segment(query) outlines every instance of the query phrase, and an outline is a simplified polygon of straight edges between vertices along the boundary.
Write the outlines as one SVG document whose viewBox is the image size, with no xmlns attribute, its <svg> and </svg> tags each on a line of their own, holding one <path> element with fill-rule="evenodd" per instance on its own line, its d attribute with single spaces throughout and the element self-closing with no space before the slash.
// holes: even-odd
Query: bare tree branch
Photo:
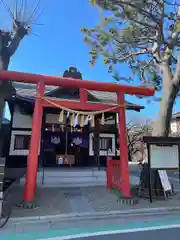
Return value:
<svg viewBox="0 0 180 240">
<path fill-rule="evenodd" d="M 28 1 L 26 0 L 14 0 L 14 8 L 13 10 L 6 4 L 4 0 L 0 0 L 0 1 L 3 5 L 8 13 L 9 13 L 13 23 L 13 27 L 12 27 L 11 31 L 5 32 L 1 29 L 0 34 L 0 47 L 1 51 L 0 56 L 0 61 L 4 61 L 0 63 L 1 67 L 1 69 L 7 70 L 10 61 L 10 57 L 14 55 L 20 44 L 24 37 L 30 34 L 34 34 L 31 29 L 32 25 L 32 21 L 34 25 L 35 23 L 36 25 L 35 18 L 36 18 L 39 11 L 40 0 L 37 0 L 37 3 L 36 3 L 34 8 L 30 14 L 29 16 L 27 12 L 28 4 L 27 6 Z"/>
</svg>

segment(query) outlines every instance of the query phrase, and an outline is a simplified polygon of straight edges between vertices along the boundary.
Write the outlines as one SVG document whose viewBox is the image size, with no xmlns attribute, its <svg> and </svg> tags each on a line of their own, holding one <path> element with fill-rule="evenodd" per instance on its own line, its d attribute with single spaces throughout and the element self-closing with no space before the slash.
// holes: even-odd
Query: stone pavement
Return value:
<svg viewBox="0 0 180 240">
<path fill-rule="evenodd" d="M 149 214 L 158 212 L 159 217 L 163 218 L 163 211 L 172 212 L 179 217 L 180 211 L 180 195 L 178 194 L 167 200 L 154 200 L 152 204 L 150 203 L 148 199 L 140 199 L 139 204 L 135 205 L 126 205 L 122 204 L 118 201 L 119 197 L 114 191 L 107 190 L 107 188 L 102 186 L 93 187 L 59 188 L 61 187 L 37 188 L 36 198 L 37 208 L 35 209 L 23 209 L 17 208 L 17 205 L 23 201 L 24 186 L 13 185 L 6 191 L 5 196 L 8 202 L 12 207 L 12 216 L 7 225 L 2 229 L 0 229 L 0 236 L 4 236 L 8 234 L 14 234 L 19 233 L 45 231 L 62 228 L 69 223 L 71 227 L 77 222 L 81 221 L 81 225 L 85 220 L 90 222 L 90 219 L 96 219 L 98 222 L 105 218 L 109 219 L 114 218 L 124 221 L 129 218 L 130 219 L 135 218 L 136 215 L 143 214 L 143 218 Z M 136 185 L 138 181 L 137 176 L 131 176 L 131 184 Z M 179 189 L 179 180 L 174 178 L 175 184 L 174 182 L 175 189 Z"/>
<path fill-rule="evenodd" d="M 105 187 L 101 186 L 93 187 L 69 188 L 41 188 L 37 189 L 36 200 L 37 208 L 33 209 L 23 209 L 17 208 L 17 205 L 22 202 L 23 198 L 24 188 L 20 186 L 15 185 L 8 190 L 6 194 L 7 201 L 12 207 L 12 218 L 25 217 L 47 216 L 51 215 L 55 215 L 78 214 L 89 213 L 93 214 L 103 212 L 121 211 L 135 209 L 149 208 L 168 207 L 172 207 L 179 206 L 180 200 L 179 194 L 171 198 L 173 199 L 155 201 L 151 204 L 148 199 L 140 199 L 139 204 L 135 205 L 130 205 L 122 204 L 117 200 L 119 199 L 118 195 L 114 193 L 114 191 L 109 190 Z"/>
</svg>

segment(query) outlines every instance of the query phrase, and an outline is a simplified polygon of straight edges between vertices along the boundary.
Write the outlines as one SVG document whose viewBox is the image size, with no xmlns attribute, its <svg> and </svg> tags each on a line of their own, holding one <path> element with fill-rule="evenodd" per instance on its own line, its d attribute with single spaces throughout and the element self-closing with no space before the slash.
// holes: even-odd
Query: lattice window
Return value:
<svg viewBox="0 0 180 240">
<path fill-rule="evenodd" d="M 28 135 L 15 135 L 14 150 L 27 150 L 29 149 L 30 141 L 30 137 L 32 136 Z"/>
</svg>

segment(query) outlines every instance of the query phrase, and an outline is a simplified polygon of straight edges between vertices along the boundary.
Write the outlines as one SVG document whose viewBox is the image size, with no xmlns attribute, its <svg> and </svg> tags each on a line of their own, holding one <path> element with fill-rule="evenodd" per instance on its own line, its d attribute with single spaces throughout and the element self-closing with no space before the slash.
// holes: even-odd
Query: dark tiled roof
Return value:
<svg viewBox="0 0 180 240">
<path fill-rule="evenodd" d="M 13 82 L 13 85 L 16 90 L 16 95 L 20 97 L 22 97 L 28 99 L 32 99 L 35 97 L 36 93 L 36 85 L 34 84 L 26 84 L 17 82 Z M 99 91 L 88 91 L 88 92 L 101 102 L 104 103 L 110 104 L 114 104 L 117 103 L 117 97 L 116 93 L 105 92 Z M 50 86 L 46 86 L 45 90 L 45 94 L 47 94 L 59 88 L 60 87 Z M 136 108 L 136 110 L 144 109 L 144 107 L 142 106 L 137 105 L 137 106 L 133 108 Z M 126 103 L 130 104 L 129 102 Z"/>
<path fill-rule="evenodd" d="M 32 84 L 26 84 L 14 82 L 13 84 L 16 90 L 17 95 L 21 96 L 30 97 L 34 97 L 36 93 L 36 85 Z M 105 102 L 107 102 L 116 103 L 117 99 L 117 97 L 115 93 L 104 92 L 96 91 L 87 91 L 90 93 L 99 100 Z M 46 86 L 45 91 L 46 94 L 56 89 L 58 89 L 58 87 L 50 86 Z"/>
</svg>

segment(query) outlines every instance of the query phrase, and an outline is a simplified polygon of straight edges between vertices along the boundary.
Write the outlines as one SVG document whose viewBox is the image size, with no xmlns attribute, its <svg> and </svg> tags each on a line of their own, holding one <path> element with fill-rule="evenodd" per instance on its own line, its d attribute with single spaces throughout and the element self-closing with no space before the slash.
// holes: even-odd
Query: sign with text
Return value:
<svg viewBox="0 0 180 240">
<path fill-rule="evenodd" d="M 180 142 L 180 138 L 178 137 L 173 137 L 153 136 L 144 136 L 143 139 L 147 146 L 148 160 L 148 176 L 149 194 L 150 202 L 152 202 L 152 185 L 157 197 L 158 190 L 160 194 L 162 189 L 165 199 L 169 196 L 172 196 L 173 192 L 173 189 L 168 177 L 166 170 L 175 169 L 179 170 L 179 181 L 180 179 L 180 150 L 179 146 Z M 158 180 L 159 177 L 160 183 Z M 157 177 L 157 173 L 158 171 L 158 175 Z"/>
<path fill-rule="evenodd" d="M 177 145 L 172 145 L 168 146 L 164 145 L 158 146 L 160 145 L 150 145 L 150 166 L 151 168 L 160 169 L 178 169 L 179 167 L 179 146 Z"/>
</svg>

